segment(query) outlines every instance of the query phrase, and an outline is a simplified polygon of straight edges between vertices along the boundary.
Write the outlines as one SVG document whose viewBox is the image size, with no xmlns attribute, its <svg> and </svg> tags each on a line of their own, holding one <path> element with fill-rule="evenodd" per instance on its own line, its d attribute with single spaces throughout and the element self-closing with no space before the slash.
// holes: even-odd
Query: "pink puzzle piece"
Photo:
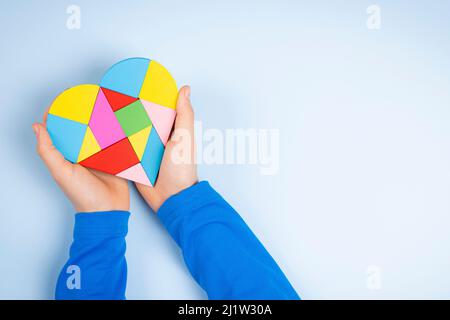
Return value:
<svg viewBox="0 0 450 320">
<path fill-rule="evenodd" d="M 90 120 L 89 125 L 97 141 L 102 149 L 103 149 L 117 142 L 126 137 L 104 94 L 102 90 L 99 91 L 94 107 Z"/>
<path fill-rule="evenodd" d="M 170 135 L 173 123 L 177 112 L 173 109 L 165 107 L 159 105 L 145 100 L 141 100 L 142 103 L 152 122 L 153 127 L 155 128 L 160 138 L 165 146 Z"/>
<path fill-rule="evenodd" d="M 137 182 L 142 184 L 151 186 L 152 185 L 149 180 L 141 164 L 139 163 L 117 174 L 117 176 L 130 180 Z"/>
</svg>

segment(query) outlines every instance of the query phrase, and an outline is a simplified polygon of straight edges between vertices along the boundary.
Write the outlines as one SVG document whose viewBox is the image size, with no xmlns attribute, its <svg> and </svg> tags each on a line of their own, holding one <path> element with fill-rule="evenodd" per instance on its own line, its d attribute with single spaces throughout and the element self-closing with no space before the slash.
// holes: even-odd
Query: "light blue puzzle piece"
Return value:
<svg viewBox="0 0 450 320">
<path fill-rule="evenodd" d="M 65 158 L 73 163 L 77 162 L 78 157 L 84 138 L 87 129 L 87 125 L 67 119 L 50 114 L 48 114 L 46 125 L 54 146 L 62 153 Z"/>
<path fill-rule="evenodd" d="M 137 98 L 140 92 L 150 61 L 149 59 L 143 58 L 131 58 L 119 62 L 112 66 L 105 74 L 101 80 L 100 86 L 117 92 Z"/>
<path fill-rule="evenodd" d="M 151 130 L 147 144 L 142 158 L 141 163 L 152 185 L 154 185 L 158 174 L 163 155 L 164 151 L 164 146 L 156 131 L 153 126 Z"/>
</svg>

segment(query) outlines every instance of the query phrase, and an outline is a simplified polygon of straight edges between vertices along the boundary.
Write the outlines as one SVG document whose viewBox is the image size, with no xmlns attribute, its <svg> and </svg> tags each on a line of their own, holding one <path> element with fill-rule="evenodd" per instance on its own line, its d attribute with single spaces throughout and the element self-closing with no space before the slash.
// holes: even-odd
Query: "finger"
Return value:
<svg viewBox="0 0 450 320">
<path fill-rule="evenodd" d="M 37 140 L 37 152 L 46 165 L 53 176 L 57 180 L 61 177 L 70 174 L 71 167 L 70 163 L 66 161 L 62 155 L 54 146 L 51 139 L 45 126 L 40 123 L 34 123 L 33 127 Z"/>
<path fill-rule="evenodd" d="M 172 145 L 179 143 L 180 141 L 184 141 L 185 147 L 194 148 L 194 114 L 190 99 L 191 90 L 189 86 L 183 86 L 180 90 L 178 95 L 176 112 L 177 111 L 175 122 L 174 130 L 168 143 L 166 147 L 170 149 Z"/>
<path fill-rule="evenodd" d="M 45 112 L 43 116 L 43 124 L 45 125 L 47 121 L 48 116 L 50 108 L 51 107 L 48 107 Z"/>
<path fill-rule="evenodd" d="M 177 104 L 177 114 L 175 122 L 175 130 L 180 129 L 188 129 L 193 135 L 194 127 L 194 114 L 190 99 L 190 94 L 191 90 L 189 86 L 183 86 L 180 90 L 178 97 Z"/>
<path fill-rule="evenodd" d="M 166 151 L 164 157 L 169 158 L 171 162 L 176 163 L 191 164 L 195 162 L 195 147 L 194 124 L 194 114 L 190 99 L 190 86 L 185 86 L 180 89 L 177 102 L 177 114 L 175 122 L 175 128 L 171 136 L 170 140 L 166 145 Z M 163 161 L 163 164 L 169 160 Z"/>
</svg>

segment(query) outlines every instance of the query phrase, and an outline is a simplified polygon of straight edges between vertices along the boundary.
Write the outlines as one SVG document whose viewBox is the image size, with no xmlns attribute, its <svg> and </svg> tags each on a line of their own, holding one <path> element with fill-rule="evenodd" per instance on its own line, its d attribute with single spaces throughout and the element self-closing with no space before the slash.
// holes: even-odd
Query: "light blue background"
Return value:
<svg viewBox="0 0 450 320">
<path fill-rule="evenodd" d="M 73 210 L 36 155 L 31 123 L 39 119 L 54 97 L 67 87 L 83 83 L 97 83 L 105 70 L 115 62 L 133 56 L 150 57 L 163 63 L 181 84 L 190 83 L 197 118 L 205 128 L 280 128 L 280 170 L 276 176 L 262 176 L 256 166 L 200 166 L 201 177 L 209 180 L 237 209 L 273 255 L 303 298 L 450 298 L 450 6 L 449 1 L 287 1 L 98 1 L 2 1 L 0 5 L 1 127 L 0 298 L 52 299 L 58 273 L 67 257 L 72 234 Z M 177 246 L 132 189 L 132 213 L 127 240 L 129 272 L 127 294 L 129 299 L 206 298 L 202 291 L 188 274 Z M 382 12 L 382 30 L 368 31 L 366 8 L 372 4 L 380 5 Z M 81 30 L 68 30 L 66 9 L 71 3 L 81 7 Z M 367 269 L 371 264 L 381 268 L 381 289 L 371 291 L 367 286 Z"/>
</svg>

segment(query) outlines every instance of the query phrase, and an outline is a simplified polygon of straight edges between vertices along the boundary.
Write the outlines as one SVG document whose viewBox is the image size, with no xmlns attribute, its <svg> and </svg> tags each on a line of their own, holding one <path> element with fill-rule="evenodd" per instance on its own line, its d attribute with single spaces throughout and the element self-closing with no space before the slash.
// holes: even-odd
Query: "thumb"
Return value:
<svg viewBox="0 0 450 320">
<path fill-rule="evenodd" d="M 191 164 L 195 162 L 195 147 L 194 124 L 194 114 L 190 99 L 190 93 L 191 91 L 189 86 L 184 86 L 179 91 L 177 103 L 177 113 L 175 121 L 175 127 L 170 140 L 166 145 L 166 152 L 170 155 L 172 162 L 177 163 Z M 164 159 L 163 164 L 164 166 Z"/>
<path fill-rule="evenodd" d="M 176 108 L 177 114 L 175 124 L 175 130 L 180 129 L 184 129 L 189 131 L 192 135 L 194 131 L 194 114 L 191 103 L 190 98 L 190 94 L 191 90 L 189 86 L 185 86 L 180 89 L 178 96 L 177 105 L 177 110 Z"/>
<path fill-rule="evenodd" d="M 70 163 L 65 160 L 63 156 L 56 148 L 53 144 L 49 134 L 46 128 L 42 123 L 36 123 L 32 126 L 35 133 L 37 141 L 37 147 L 36 145 L 37 152 L 49 170 L 53 177 L 57 180 L 62 177 L 68 174 L 70 169 Z"/>
</svg>

